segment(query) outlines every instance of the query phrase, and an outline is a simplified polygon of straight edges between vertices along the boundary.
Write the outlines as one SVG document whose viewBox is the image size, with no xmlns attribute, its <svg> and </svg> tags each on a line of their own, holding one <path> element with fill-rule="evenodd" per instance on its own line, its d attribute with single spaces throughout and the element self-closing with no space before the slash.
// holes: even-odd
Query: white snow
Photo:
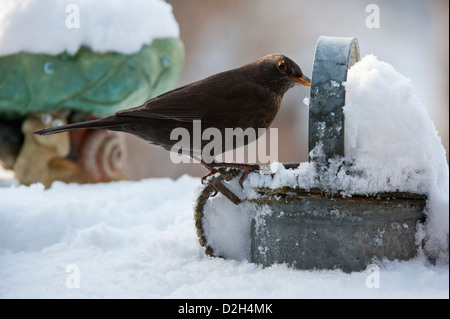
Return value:
<svg viewBox="0 0 450 319">
<path fill-rule="evenodd" d="M 162 0 L 47 0 L 0 0 L 0 56 L 13 54 L 24 51 L 29 53 L 57 55 L 65 51 L 72 55 L 76 53 L 82 45 L 89 47 L 94 51 L 101 52 L 113 51 L 125 54 L 130 54 L 138 52 L 144 44 L 148 44 L 157 38 L 172 37 L 179 38 L 179 27 L 173 15 L 171 5 Z"/>
<path fill-rule="evenodd" d="M 215 255 L 229 259 L 233 259 L 241 261 L 250 260 L 250 234 L 251 220 L 250 211 L 246 210 L 252 207 L 244 203 L 237 206 L 223 196 L 218 196 L 216 200 L 209 200 L 205 205 L 204 211 L 207 212 L 203 221 L 203 227 L 206 234 L 215 234 L 212 236 L 208 236 L 208 244 L 213 248 Z M 239 196 L 239 188 L 234 187 L 233 192 Z"/>
<path fill-rule="evenodd" d="M 430 254 L 438 255 L 444 251 L 448 260 L 449 212 L 449 169 L 446 159 L 446 153 L 434 124 L 422 103 L 417 97 L 412 82 L 400 74 L 389 64 L 378 60 L 375 56 L 369 55 L 349 70 L 346 86 L 346 97 L 347 101 L 344 111 L 346 120 L 345 133 L 346 156 L 353 165 L 352 170 L 365 172 L 363 178 L 356 184 L 352 180 L 352 188 L 358 188 L 365 193 L 399 190 L 427 194 L 429 201 L 427 209 L 429 239 L 426 248 Z"/>
<path fill-rule="evenodd" d="M 371 273 L 364 271 L 347 274 L 338 270 L 320 271 L 303 271 L 290 268 L 285 265 L 276 265 L 266 268 L 244 261 L 207 257 L 198 243 L 193 222 L 193 204 L 200 186 L 200 179 L 185 176 L 175 181 L 164 179 L 149 179 L 136 182 L 125 181 L 106 184 L 83 185 L 56 183 L 47 191 L 39 183 L 31 186 L 3 186 L 0 191 L 0 298 L 448 298 L 448 264 L 430 265 L 422 255 L 407 262 L 385 262 L 380 269 L 380 288 L 367 288 L 366 281 Z M 73 278 L 78 273 L 78 289 Z"/>
</svg>

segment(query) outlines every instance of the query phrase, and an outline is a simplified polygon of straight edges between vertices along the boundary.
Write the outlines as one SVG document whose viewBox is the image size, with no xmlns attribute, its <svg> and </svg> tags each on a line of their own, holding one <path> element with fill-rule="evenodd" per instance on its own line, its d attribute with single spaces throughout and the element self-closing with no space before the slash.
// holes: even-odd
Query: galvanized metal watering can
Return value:
<svg viewBox="0 0 450 319">
<path fill-rule="evenodd" d="M 241 214 L 250 214 L 248 247 L 250 261 L 267 266 L 277 263 L 285 263 L 300 269 L 341 269 L 346 272 L 363 270 L 374 261 L 383 259 L 396 260 L 408 260 L 417 254 L 418 244 L 415 237 L 417 224 L 424 221 L 424 210 L 426 203 L 426 195 L 399 192 L 371 194 L 354 194 L 350 197 L 321 188 L 305 189 L 298 187 L 285 186 L 274 189 L 259 187 L 252 189 L 260 195 L 254 198 L 238 198 L 227 190 L 226 182 L 220 183 L 216 180 L 204 188 L 197 200 L 195 211 L 195 220 L 200 244 L 205 247 L 205 253 L 214 256 L 220 256 L 221 252 L 215 252 L 214 244 L 218 239 L 205 232 L 205 224 L 211 209 L 212 195 L 219 191 L 237 204 L 244 205 Z M 344 122 L 345 88 L 342 84 L 346 79 L 349 68 L 359 60 L 359 44 L 355 38 L 338 38 L 321 36 L 317 44 L 313 68 L 310 101 L 309 128 L 309 162 L 315 164 L 319 171 L 326 172 L 331 159 L 344 156 Z M 231 182 L 238 178 L 239 171 L 225 172 L 224 180 Z M 296 168 L 300 163 L 283 164 L 287 168 Z M 257 211 L 266 211 L 260 214 L 255 218 Z M 320 153 L 314 152 L 317 147 L 321 149 Z"/>
</svg>

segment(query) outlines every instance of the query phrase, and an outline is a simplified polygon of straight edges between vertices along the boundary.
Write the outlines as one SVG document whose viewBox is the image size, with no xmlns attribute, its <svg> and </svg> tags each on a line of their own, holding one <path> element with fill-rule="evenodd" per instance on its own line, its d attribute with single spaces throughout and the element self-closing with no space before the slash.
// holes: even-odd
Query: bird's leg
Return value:
<svg viewBox="0 0 450 319">
<path fill-rule="evenodd" d="M 209 173 L 206 175 L 202 177 L 201 182 L 204 186 L 205 183 L 209 178 L 217 173 L 221 174 L 220 173 L 219 170 L 209 166 L 201 160 L 198 161 L 205 167 L 205 168 L 209 170 Z"/>
<path fill-rule="evenodd" d="M 234 163 L 218 163 L 214 162 L 210 164 L 206 164 L 202 159 L 201 161 L 202 165 L 211 171 L 211 173 L 210 173 L 204 177 L 204 179 L 218 172 L 221 173 L 215 168 L 222 168 L 220 167 L 231 168 L 235 168 L 243 170 L 243 173 L 239 180 L 239 184 L 243 187 L 243 183 L 248 176 L 250 172 L 261 169 L 259 168 L 261 167 L 257 164 Z"/>
<path fill-rule="evenodd" d="M 191 153 L 190 156 L 194 161 L 198 162 L 207 169 L 209 170 L 209 173 L 201 178 L 201 182 L 203 186 L 204 185 L 207 179 L 217 173 L 221 174 L 220 173 L 219 170 L 212 167 L 211 167 L 207 164 L 200 158 Z"/>
<path fill-rule="evenodd" d="M 221 180 L 229 180 L 235 176 L 233 173 L 229 174 L 222 169 L 229 168 L 234 168 L 243 170 L 243 173 L 238 183 L 243 187 L 243 183 L 246 178 L 251 171 L 258 170 L 260 169 L 260 166 L 255 164 L 249 164 L 227 163 L 214 163 L 208 164 L 202 160 L 195 157 L 192 154 L 191 157 L 199 161 L 204 167 L 210 171 L 209 173 L 202 178 L 202 183 L 203 185 L 206 181 L 217 191 L 212 195 L 209 196 L 215 196 L 219 192 L 227 198 L 237 206 L 241 201 L 238 196 L 237 196 L 224 185 L 222 184 Z M 217 172 L 220 176 L 215 176 Z"/>
</svg>

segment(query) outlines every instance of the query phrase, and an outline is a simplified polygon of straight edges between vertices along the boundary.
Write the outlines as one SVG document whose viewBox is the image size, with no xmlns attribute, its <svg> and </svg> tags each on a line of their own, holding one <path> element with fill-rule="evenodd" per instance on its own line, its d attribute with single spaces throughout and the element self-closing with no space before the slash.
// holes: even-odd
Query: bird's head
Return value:
<svg viewBox="0 0 450 319">
<path fill-rule="evenodd" d="M 309 87 L 311 84 L 311 79 L 304 75 L 300 67 L 291 59 L 281 54 L 276 53 L 261 58 L 255 62 L 255 63 L 261 71 L 259 75 L 265 79 L 262 80 L 269 82 L 271 85 L 279 88 L 285 90 L 299 83 Z"/>
</svg>

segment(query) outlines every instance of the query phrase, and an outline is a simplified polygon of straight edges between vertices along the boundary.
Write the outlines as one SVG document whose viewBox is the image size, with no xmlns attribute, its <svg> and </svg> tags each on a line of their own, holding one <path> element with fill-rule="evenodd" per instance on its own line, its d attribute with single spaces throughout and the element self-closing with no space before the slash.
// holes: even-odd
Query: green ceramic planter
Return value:
<svg viewBox="0 0 450 319">
<path fill-rule="evenodd" d="M 0 117 L 8 120 L 24 117 L 29 113 L 44 112 L 50 112 L 63 109 L 92 115 L 96 117 L 103 117 L 111 115 L 119 110 L 136 106 L 155 96 L 173 88 L 180 73 L 184 60 L 184 52 L 182 43 L 179 39 L 171 38 L 154 40 L 150 45 L 145 45 L 138 53 L 130 55 L 119 54 L 115 52 L 97 53 L 86 47 L 82 47 L 74 57 L 66 53 L 55 56 L 40 54 L 21 53 L 0 57 Z"/>
</svg>

